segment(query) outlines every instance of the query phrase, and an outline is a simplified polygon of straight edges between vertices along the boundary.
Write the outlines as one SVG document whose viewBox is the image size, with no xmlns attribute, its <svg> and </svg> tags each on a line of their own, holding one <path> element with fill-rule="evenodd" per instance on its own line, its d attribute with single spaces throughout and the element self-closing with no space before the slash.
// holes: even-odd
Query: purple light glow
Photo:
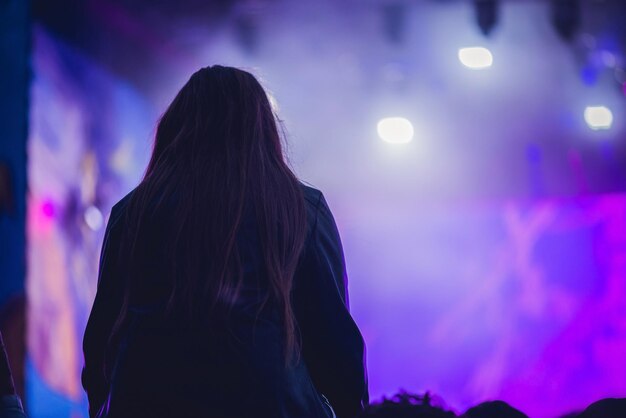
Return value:
<svg viewBox="0 0 626 418">
<path fill-rule="evenodd" d="M 586 66 L 581 72 L 581 79 L 583 80 L 584 84 L 588 86 L 592 86 L 595 85 L 598 79 L 598 72 L 595 67 L 590 66 Z"/>
<path fill-rule="evenodd" d="M 46 200 L 42 203 L 41 208 L 41 213 L 46 217 L 50 219 L 54 218 L 55 214 L 55 208 L 54 203 L 50 200 Z"/>
<path fill-rule="evenodd" d="M 457 208 L 409 209 L 400 210 L 382 205 L 361 209 L 340 220 L 340 225 L 349 225 L 344 234 L 350 273 L 353 311 L 368 343 L 370 382 L 373 399 L 392 394 L 401 388 L 412 391 L 433 390 L 460 410 L 478 402 L 490 399 L 502 399 L 522 409 L 532 417 L 548 417 L 586 406 L 594 400 L 626 393 L 626 366 L 621 354 L 626 350 L 626 315 L 621 306 L 626 294 L 623 278 L 626 274 L 626 194 L 606 197 L 571 200 L 548 200 L 527 204 L 464 205 Z"/>
</svg>

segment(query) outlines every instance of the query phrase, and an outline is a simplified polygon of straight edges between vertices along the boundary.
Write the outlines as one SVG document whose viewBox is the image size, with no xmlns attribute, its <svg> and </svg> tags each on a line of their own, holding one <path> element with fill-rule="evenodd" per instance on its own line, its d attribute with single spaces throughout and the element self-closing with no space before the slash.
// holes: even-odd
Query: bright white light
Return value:
<svg viewBox="0 0 626 418">
<path fill-rule="evenodd" d="M 104 221 L 103 216 L 101 212 L 97 207 L 93 206 L 89 206 L 85 211 L 84 216 L 84 220 L 89 228 L 95 231 L 99 230 L 102 226 Z"/>
<path fill-rule="evenodd" d="M 377 131 L 380 138 L 384 141 L 390 143 L 407 143 L 412 140 L 414 133 L 413 127 L 410 121 L 401 117 L 391 117 L 387 118 L 384 118 L 379 121 L 377 127 Z"/>
<path fill-rule="evenodd" d="M 493 62 L 493 57 L 491 53 L 487 48 L 481 47 L 470 47 L 468 48 L 463 48 L 459 49 L 458 54 L 459 59 L 462 64 L 467 67 L 473 69 L 484 69 L 492 66 Z"/>
<path fill-rule="evenodd" d="M 613 115 L 610 109 L 604 106 L 588 106 L 584 112 L 584 118 L 589 127 L 594 130 L 610 129 L 612 125 L 613 121 Z"/>
</svg>

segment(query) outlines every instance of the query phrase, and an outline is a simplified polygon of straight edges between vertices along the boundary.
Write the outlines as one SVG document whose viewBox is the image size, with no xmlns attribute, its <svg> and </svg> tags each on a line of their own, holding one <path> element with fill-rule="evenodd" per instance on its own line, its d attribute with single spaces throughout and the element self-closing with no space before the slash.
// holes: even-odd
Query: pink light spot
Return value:
<svg viewBox="0 0 626 418">
<path fill-rule="evenodd" d="M 42 213 L 48 218 L 53 218 L 55 214 L 55 208 L 53 202 L 49 200 L 47 200 L 42 203 L 41 208 Z"/>
<path fill-rule="evenodd" d="M 49 199 L 40 200 L 33 196 L 30 196 L 28 203 L 28 225 L 29 237 L 32 239 L 45 237 L 49 234 L 55 222 L 55 217 L 57 214 L 57 209 L 53 201 Z"/>
</svg>

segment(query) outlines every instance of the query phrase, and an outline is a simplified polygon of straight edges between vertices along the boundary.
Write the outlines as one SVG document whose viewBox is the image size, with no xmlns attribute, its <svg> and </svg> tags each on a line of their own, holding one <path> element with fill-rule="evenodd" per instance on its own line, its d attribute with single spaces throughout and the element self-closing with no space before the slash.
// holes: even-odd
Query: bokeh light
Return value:
<svg viewBox="0 0 626 418">
<path fill-rule="evenodd" d="M 102 213 L 96 206 L 90 206 L 85 210 L 84 217 L 85 222 L 89 228 L 95 231 L 99 230 L 102 227 L 104 220 Z"/>
<path fill-rule="evenodd" d="M 603 130 L 610 129 L 612 125 L 613 121 L 613 115 L 610 109 L 605 106 L 588 106 L 585 110 L 584 114 L 584 118 L 587 124 L 591 129 L 596 130 Z"/>
<path fill-rule="evenodd" d="M 403 143 L 407 143 L 411 141 L 414 135 L 414 127 L 408 119 L 401 117 L 387 117 L 389 118 L 384 118 L 379 121 L 377 127 L 377 131 L 379 136 L 383 141 L 396 144 Z"/>
<path fill-rule="evenodd" d="M 459 59 L 462 64 L 467 67 L 471 69 L 483 69 L 491 67 L 493 63 L 493 57 L 491 52 L 487 48 L 481 47 L 469 47 L 459 49 L 458 54 Z"/>
<path fill-rule="evenodd" d="M 41 205 L 41 210 L 43 215 L 47 218 L 53 218 L 55 215 L 55 208 L 54 203 L 50 200 L 45 200 Z"/>
</svg>

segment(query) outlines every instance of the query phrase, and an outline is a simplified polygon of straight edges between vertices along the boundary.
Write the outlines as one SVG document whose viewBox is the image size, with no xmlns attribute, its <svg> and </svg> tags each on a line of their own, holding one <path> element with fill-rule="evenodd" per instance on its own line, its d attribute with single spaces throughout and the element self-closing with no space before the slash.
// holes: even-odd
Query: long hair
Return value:
<svg viewBox="0 0 626 418">
<path fill-rule="evenodd" d="M 263 306 L 270 302 L 277 306 L 283 320 L 285 356 L 288 361 L 297 351 L 296 325 L 290 298 L 293 278 L 306 233 L 306 214 L 301 186 L 285 161 L 276 119 L 264 89 L 250 73 L 232 67 L 212 66 L 198 70 L 182 88 L 161 118 L 157 128 L 152 155 L 143 179 L 132 195 L 126 210 L 126 223 L 122 241 L 124 256 L 129 266 L 124 293 L 124 302 L 110 338 L 110 343 L 126 318 L 135 288 L 150 286 L 149 278 L 142 277 L 138 241 L 151 214 L 168 205 L 172 221 L 167 227 L 168 235 L 167 251 L 171 254 L 168 269 L 171 281 L 167 312 L 181 314 L 190 319 L 207 318 L 217 309 L 231 308 L 237 303 L 243 278 L 242 258 L 236 241 L 245 214 L 253 213 L 257 227 L 267 291 Z"/>
</svg>

